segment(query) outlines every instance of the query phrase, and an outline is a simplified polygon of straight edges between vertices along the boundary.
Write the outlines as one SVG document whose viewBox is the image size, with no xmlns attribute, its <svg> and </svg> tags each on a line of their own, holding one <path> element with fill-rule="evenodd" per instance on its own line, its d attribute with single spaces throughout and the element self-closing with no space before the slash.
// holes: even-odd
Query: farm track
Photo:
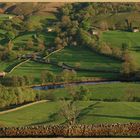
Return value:
<svg viewBox="0 0 140 140">
<path fill-rule="evenodd" d="M 11 109 L 3 111 L 0 111 L 0 115 L 4 114 L 15 111 L 22 109 L 26 107 L 28 107 L 39 103 L 43 103 L 49 101 L 47 100 L 43 100 L 34 102 L 24 105 L 22 105 L 22 106 Z"/>
<path fill-rule="evenodd" d="M 26 60 L 13 64 L 9 66 L 5 69 L 5 73 L 6 72 L 9 74 L 15 69 L 19 66 L 29 61 L 31 59 L 26 59 Z"/>
</svg>

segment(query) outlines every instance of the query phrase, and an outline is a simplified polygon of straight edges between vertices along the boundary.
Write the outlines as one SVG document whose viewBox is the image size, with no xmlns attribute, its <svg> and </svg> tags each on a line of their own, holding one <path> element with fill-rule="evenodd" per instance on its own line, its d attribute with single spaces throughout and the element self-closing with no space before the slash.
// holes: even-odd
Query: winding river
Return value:
<svg viewBox="0 0 140 140">
<path fill-rule="evenodd" d="M 45 90 L 54 89 L 65 88 L 65 86 L 74 86 L 85 85 L 89 85 L 104 84 L 119 83 L 122 81 L 99 81 L 95 82 L 91 81 L 89 82 L 85 82 L 71 83 L 60 84 L 54 85 L 56 84 L 47 85 L 33 86 L 32 89 L 37 90 Z"/>
</svg>

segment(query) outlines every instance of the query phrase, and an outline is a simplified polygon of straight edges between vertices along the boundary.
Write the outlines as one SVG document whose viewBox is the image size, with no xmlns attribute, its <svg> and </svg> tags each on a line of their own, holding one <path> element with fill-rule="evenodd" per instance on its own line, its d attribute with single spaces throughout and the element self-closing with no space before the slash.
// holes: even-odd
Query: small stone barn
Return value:
<svg viewBox="0 0 140 140">
<path fill-rule="evenodd" d="M 93 27 L 90 29 L 90 33 L 93 35 L 98 35 L 99 34 L 99 30 L 97 28 Z"/>
</svg>

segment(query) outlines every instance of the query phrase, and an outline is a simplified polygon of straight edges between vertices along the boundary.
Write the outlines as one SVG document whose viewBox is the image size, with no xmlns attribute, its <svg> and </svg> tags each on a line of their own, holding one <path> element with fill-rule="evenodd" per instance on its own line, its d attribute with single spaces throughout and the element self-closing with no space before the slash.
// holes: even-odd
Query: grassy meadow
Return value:
<svg viewBox="0 0 140 140">
<path fill-rule="evenodd" d="M 109 83 L 90 85 L 83 85 L 81 86 L 85 88 L 88 89 L 88 92 L 90 99 L 95 100 L 115 100 L 113 99 L 120 101 L 126 101 L 133 96 L 134 97 L 140 97 L 140 83 L 128 83 L 122 82 L 124 83 L 117 82 L 119 83 Z M 44 94 L 49 95 L 53 95 L 54 99 L 59 99 L 64 97 L 67 98 L 71 99 L 72 98 L 70 94 L 72 91 L 71 92 L 72 88 L 74 92 L 79 90 L 80 89 L 81 85 L 78 85 L 74 86 L 74 84 L 71 88 L 71 86 L 65 86 L 65 88 L 63 89 L 59 89 L 44 91 L 46 90 L 36 91 Z"/>
<path fill-rule="evenodd" d="M 104 41 L 109 44 L 113 47 L 117 47 L 121 48 L 122 47 L 122 43 L 126 43 L 126 42 L 130 44 L 131 47 L 129 49 L 135 59 L 135 61 L 139 66 L 140 68 L 140 51 L 139 53 L 140 49 L 140 32 L 133 33 L 133 32 L 117 31 L 105 31 L 107 32 L 103 32 L 103 34 L 101 36 L 101 40 Z"/>
<path fill-rule="evenodd" d="M 55 74 L 60 74 L 58 73 L 62 72 L 62 69 L 58 67 L 54 66 L 50 64 L 46 64 L 38 63 L 33 61 L 29 61 L 15 69 L 10 75 L 16 75 L 23 76 L 27 75 L 25 76 L 30 76 L 36 78 L 38 82 L 39 78 L 40 80 L 41 74 L 42 72 L 47 71 L 51 71 Z"/>
<path fill-rule="evenodd" d="M 77 118 L 77 123 L 88 124 L 107 123 L 115 123 L 119 122 L 122 123 L 135 122 L 139 122 L 140 110 L 140 105 L 139 103 L 127 102 L 103 102 L 83 101 L 79 101 L 75 103 L 77 107 L 78 110 L 80 110 L 80 113 Z M 61 106 L 60 102 L 45 102 L 47 103 L 42 103 L 30 106 L 30 107 L 25 108 L 9 113 L 1 115 L 0 116 L 0 123 L 4 124 L 6 126 L 19 126 L 32 125 L 51 124 L 61 124 L 65 122 L 65 119 L 60 115 L 59 111 L 61 107 Z"/>
<path fill-rule="evenodd" d="M 53 54 L 50 57 L 51 60 L 58 62 L 63 62 L 68 65 L 76 67 L 76 63 L 77 65 L 78 63 L 80 68 L 93 69 L 98 70 L 102 69 L 106 69 L 119 70 L 121 63 L 121 62 L 117 60 L 111 59 L 108 57 L 102 55 L 96 54 L 98 53 L 93 52 L 87 48 L 76 46 L 78 47 L 68 47 L 64 49 L 63 50 Z"/>
</svg>

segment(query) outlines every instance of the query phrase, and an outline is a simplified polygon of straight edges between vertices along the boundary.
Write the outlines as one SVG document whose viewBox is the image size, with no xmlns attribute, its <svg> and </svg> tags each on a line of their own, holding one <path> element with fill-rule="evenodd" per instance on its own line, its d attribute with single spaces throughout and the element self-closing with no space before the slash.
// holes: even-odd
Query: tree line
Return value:
<svg viewBox="0 0 140 140">
<path fill-rule="evenodd" d="M 36 100 L 36 94 L 33 90 L 29 88 L 17 87 L 5 87 L 0 85 L 0 108 L 9 107 L 7 106 L 13 105 L 17 105 L 25 103 L 31 102 Z"/>
</svg>

